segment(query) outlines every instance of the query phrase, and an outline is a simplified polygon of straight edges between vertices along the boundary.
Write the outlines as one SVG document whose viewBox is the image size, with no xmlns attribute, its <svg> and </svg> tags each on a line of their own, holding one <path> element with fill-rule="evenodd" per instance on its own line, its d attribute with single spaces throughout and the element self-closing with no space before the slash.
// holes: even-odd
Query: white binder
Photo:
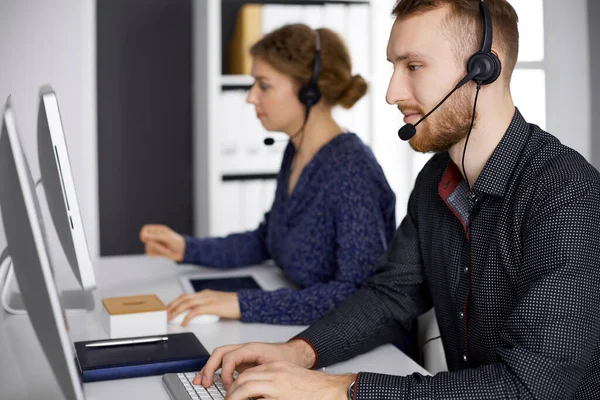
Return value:
<svg viewBox="0 0 600 400">
<path fill-rule="evenodd" d="M 214 235 L 220 237 L 243 231 L 242 206 L 243 201 L 242 186 L 239 181 L 220 182 L 221 201 L 217 204 L 219 208 L 218 213 L 219 217 L 217 221 L 217 225 L 214 230 Z"/>
<path fill-rule="evenodd" d="M 303 7 L 303 14 L 301 19 L 302 23 L 306 24 L 313 29 L 317 29 L 322 27 L 323 6 L 319 5 L 307 5 Z"/>
</svg>

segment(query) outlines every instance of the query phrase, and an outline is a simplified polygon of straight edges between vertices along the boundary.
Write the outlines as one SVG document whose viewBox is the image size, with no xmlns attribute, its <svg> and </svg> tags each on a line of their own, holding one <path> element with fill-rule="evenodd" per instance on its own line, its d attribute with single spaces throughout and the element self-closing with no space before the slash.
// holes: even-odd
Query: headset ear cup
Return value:
<svg viewBox="0 0 600 400">
<path fill-rule="evenodd" d="M 309 85 L 301 89 L 299 93 L 299 99 L 302 104 L 307 107 L 311 107 L 317 104 L 321 100 L 321 95 L 320 91 L 318 87 Z"/>
<path fill-rule="evenodd" d="M 497 55 L 493 53 L 489 53 L 490 58 L 491 58 L 494 65 L 494 72 L 490 78 L 489 80 L 482 84 L 489 84 L 497 80 L 501 73 L 502 69 L 501 62 Z"/>
<path fill-rule="evenodd" d="M 473 81 L 481 83 L 483 85 L 487 85 L 493 83 L 499 77 L 501 70 L 501 64 L 499 58 L 493 53 L 481 52 L 477 52 L 470 57 L 467 66 L 467 70 L 470 74 L 475 68 L 479 68 L 480 72 L 474 76 Z"/>
</svg>

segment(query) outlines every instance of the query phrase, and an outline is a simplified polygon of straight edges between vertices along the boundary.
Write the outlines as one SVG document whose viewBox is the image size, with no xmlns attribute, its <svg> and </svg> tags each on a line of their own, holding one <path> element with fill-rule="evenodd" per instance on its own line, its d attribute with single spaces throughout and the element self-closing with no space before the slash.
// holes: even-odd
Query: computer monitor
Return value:
<svg viewBox="0 0 600 400">
<path fill-rule="evenodd" d="M 16 128 L 15 118 L 11 106 L 9 97 L 4 110 L 2 128 L 0 135 L 0 198 L 0 209 L 14 270 L 21 290 L 23 301 L 28 311 L 34 330 L 63 393 L 67 400 L 84 400 L 84 395 L 77 369 L 64 313 L 53 276 L 39 204 L 30 170 L 26 161 Z M 32 384 L 35 384 L 35 377 L 32 377 Z"/>
<path fill-rule="evenodd" d="M 94 309 L 94 301 L 91 292 L 96 286 L 94 271 L 90 256 L 75 188 L 72 171 L 56 94 L 50 87 L 46 86 L 41 88 L 39 96 L 39 102 L 37 131 L 38 155 L 41 174 L 40 182 L 43 187 L 47 205 L 61 245 L 74 275 L 83 290 L 62 290 L 61 295 L 62 303 L 69 312 L 86 312 Z M 8 293 L 13 275 L 9 270 L 2 292 L 2 306 L 7 312 L 23 315 L 26 311 L 19 293 Z"/>
<path fill-rule="evenodd" d="M 75 276 L 83 290 L 89 291 L 95 289 L 96 285 L 94 271 L 90 256 L 79 206 L 66 142 L 56 94 L 49 86 L 41 87 L 39 98 L 38 121 L 38 155 L 41 174 L 41 179 L 50 213 L 52 219 L 62 247 Z"/>
</svg>

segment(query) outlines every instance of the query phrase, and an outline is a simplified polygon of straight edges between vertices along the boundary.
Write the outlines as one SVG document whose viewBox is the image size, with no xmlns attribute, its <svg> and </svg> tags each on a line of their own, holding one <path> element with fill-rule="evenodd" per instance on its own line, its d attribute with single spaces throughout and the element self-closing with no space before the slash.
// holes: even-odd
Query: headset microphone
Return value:
<svg viewBox="0 0 600 400">
<path fill-rule="evenodd" d="M 424 116 L 415 124 L 407 124 L 400 128 L 398 132 L 399 138 L 405 141 L 409 140 L 415 135 L 416 131 L 416 126 L 420 124 L 424 120 L 442 105 L 452 94 L 466 83 L 473 79 L 480 71 L 478 67 L 475 67 L 472 71 L 467 74 L 444 99 L 429 112 Z"/>
<path fill-rule="evenodd" d="M 275 139 L 271 137 L 268 137 L 264 139 L 263 143 L 268 146 L 270 146 L 277 142 L 287 141 L 291 141 L 303 131 L 304 125 L 303 126 L 298 132 L 285 139 Z"/>
</svg>

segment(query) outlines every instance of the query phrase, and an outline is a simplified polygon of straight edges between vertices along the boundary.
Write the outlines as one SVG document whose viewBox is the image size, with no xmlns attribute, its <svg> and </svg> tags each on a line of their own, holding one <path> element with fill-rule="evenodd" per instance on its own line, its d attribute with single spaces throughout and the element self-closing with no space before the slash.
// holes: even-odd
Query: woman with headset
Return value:
<svg viewBox="0 0 600 400">
<path fill-rule="evenodd" d="M 395 230 L 395 196 L 372 152 L 354 133 L 345 132 L 332 117 L 332 108 L 337 105 L 350 109 L 366 92 L 367 84 L 361 76 L 351 74 L 351 61 L 347 48 L 339 36 L 331 30 L 322 28 L 315 31 L 303 24 L 287 25 L 268 34 L 251 48 L 253 84 L 246 101 L 255 106 L 257 116 L 266 130 L 288 133 L 289 140 L 278 175 L 276 194 L 272 207 L 256 230 L 220 238 L 198 238 L 181 235 L 162 225 L 145 225 L 139 234 L 149 256 L 164 256 L 179 263 L 196 264 L 218 268 L 232 268 L 256 264 L 271 258 L 299 288 L 272 291 L 246 290 L 230 293 L 207 290 L 181 296 L 168 305 L 169 320 L 188 310 L 183 327 L 196 315 L 213 314 L 242 321 L 281 324 L 309 324 L 319 319 L 361 286 L 372 273 L 374 265 L 385 249 Z"/>
</svg>

